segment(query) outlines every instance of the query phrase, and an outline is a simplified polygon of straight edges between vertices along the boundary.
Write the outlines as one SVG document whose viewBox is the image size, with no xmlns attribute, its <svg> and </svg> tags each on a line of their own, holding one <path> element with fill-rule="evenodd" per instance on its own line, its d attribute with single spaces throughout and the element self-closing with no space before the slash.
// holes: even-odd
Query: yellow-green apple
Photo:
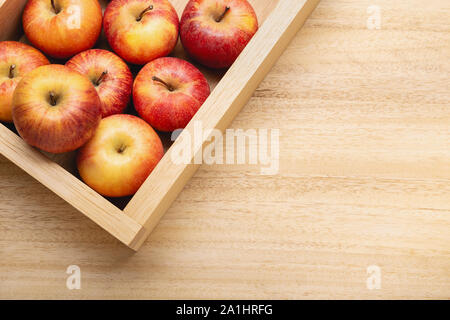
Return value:
<svg viewBox="0 0 450 320">
<path fill-rule="evenodd" d="M 178 40 L 179 24 L 178 16 L 175 10 L 168 0 L 112 0 L 106 9 L 104 16 L 104 31 L 108 41 L 113 50 L 126 61 L 135 64 L 141 65 L 160 57 L 167 56 L 174 48 Z"/>
<path fill-rule="evenodd" d="M 45 53 L 55 58 L 61 59 L 65 59 L 85 50 L 92 48 L 96 42 L 100 34 L 102 25 L 102 10 L 98 0 L 29 0 L 24 10 L 23 17 L 23 26 L 26 36 L 33 45 Z"/>
<path fill-rule="evenodd" d="M 81 177 L 85 183 L 102 195 L 110 197 L 120 197 L 132 195 L 137 191 L 156 166 L 163 156 L 163 148 L 161 140 L 151 126 L 141 119 L 132 115 L 120 114 L 102 119 L 92 139 L 79 151 L 77 159 L 77 166 Z"/>
<path fill-rule="evenodd" d="M 105 50 L 97 49 L 92 49 L 83 52 L 77 55 L 67 62 L 66 66 L 88 77 L 96 88 L 102 103 L 102 117 L 106 117 L 115 114 L 122 113 L 127 106 L 132 92 L 133 78 L 131 73 L 126 63 L 119 57 L 113 53 Z"/>
<path fill-rule="evenodd" d="M 136 110 L 141 117 L 148 122 L 151 126 L 160 131 L 168 132 L 183 128 L 186 126 L 210 94 L 210 87 L 204 75 L 194 66 L 187 61 L 171 57 L 163 57 L 155 60 L 149 63 L 140 71 L 135 80 L 133 87 L 133 99 Z"/>
<path fill-rule="evenodd" d="M 12 110 L 14 123 L 19 134 L 30 145 L 51 153 L 60 153 L 72 151 L 82 146 L 91 138 L 101 119 L 101 103 L 96 90 L 92 84 L 85 76 L 62 65 L 45 65 L 37 68 L 27 74 L 18 84 L 13 96 L 13 106 Z"/>
<path fill-rule="evenodd" d="M 13 41 L 4 41 L 0 43 L 0 121 L 8 122 L 12 122 L 12 100 L 14 91 L 21 78 L 29 72 L 38 67 L 49 64 L 48 59 L 40 52 L 34 48 L 25 44 Z"/>
<path fill-rule="evenodd" d="M 183 13 L 180 24 L 180 35 L 183 46 L 190 56 L 202 64 L 211 68 L 225 68 L 231 66 L 257 31 L 258 29 L 258 21 L 254 10 L 247 0 L 190 0 L 187 5 Z"/>
</svg>

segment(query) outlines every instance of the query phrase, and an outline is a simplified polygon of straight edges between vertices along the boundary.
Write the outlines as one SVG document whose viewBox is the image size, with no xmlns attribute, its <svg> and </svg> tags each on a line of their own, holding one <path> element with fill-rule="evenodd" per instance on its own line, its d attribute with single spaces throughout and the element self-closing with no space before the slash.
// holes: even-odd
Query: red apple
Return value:
<svg viewBox="0 0 450 320">
<path fill-rule="evenodd" d="M 179 22 L 178 16 L 175 10 L 168 0 L 112 0 L 105 11 L 104 18 L 104 31 L 110 45 L 116 53 L 128 62 L 141 65 L 160 57 L 167 56 L 174 48 L 178 40 Z"/>
<path fill-rule="evenodd" d="M 92 48 L 96 42 L 100 34 L 102 25 L 102 10 L 98 0 L 29 0 L 25 8 L 23 15 L 23 26 L 26 36 L 33 45 L 54 58 L 65 59 L 85 50 Z"/>
<path fill-rule="evenodd" d="M 198 69 L 186 61 L 176 58 L 167 57 L 160 58 L 149 63 L 140 71 L 133 85 L 133 99 L 136 110 L 142 118 L 157 130 L 168 132 L 183 128 L 186 126 L 210 94 L 210 88 L 206 79 Z"/>
<path fill-rule="evenodd" d="M 180 26 L 180 34 L 182 43 L 189 55 L 202 64 L 212 68 L 225 68 L 231 66 L 251 39 L 258 29 L 258 23 L 256 15 L 251 5 L 245 0 L 190 0 L 185 9 L 182 16 Z"/>
<path fill-rule="evenodd" d="M 37 68 L 30 72 L 19 82 L 13 96 L 13 107 L 12 111 L 14 123 L 21 137 L 30 145 L 51 153 L 61 153 L 75 150 L 87 142 L 92 136 L 101 119 L 101 102 L 93 85 L 86 77 L 62 65 L 45 65 Z"/>
<path fill-rule="evenodd" d="M 25 44 L 13 41 L 0 42 L 0 121 L 12 122 L 12 100 L 14 91 L 17 85 L 24 75 L 38 67 L 49 64 L 48 59 L 40 52 L 32 47 Z"/>
<path fill-rule="evenodd" d="M 121 197 L 131 195 L 137 191 L 153 170 L 163 156 L 163 148 L 161 140 L 152 127 L 140 118 L 131 115 L 119 114 L 102 119 L 94 137 L 80 150 L 77 159 L 78 170 L 83 181 L 102 195 L 112 197 Z"/>
<path fill-rule="evenodd" d="M 115 114 L 122 113 L 127 106 L 132 92 L 133 78 L 131 73 L 126 63 L 116 55 L 108 51 L 99 49 L 92 49 L 84 52 L 77 55 L 67 62 L 66 66 L 88 77 L 90 81 L 94 84 L 99 95 L 102 105 L 102 117 L 106 117 Z"/>
</svg>

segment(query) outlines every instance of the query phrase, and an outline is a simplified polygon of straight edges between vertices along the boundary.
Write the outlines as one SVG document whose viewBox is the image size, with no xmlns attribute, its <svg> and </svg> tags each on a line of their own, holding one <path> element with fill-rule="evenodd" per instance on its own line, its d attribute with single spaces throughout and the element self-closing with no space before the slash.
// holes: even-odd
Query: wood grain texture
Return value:
<svg viewBox="0 0 450 320">
<path fill-rule="evenodd" d="M 450 94 L 448 78 L 450 71 L 450 3 L 445 0 L 376 1 L 344 0 L 323 0 L 304 27 L 233 123 L 232 128 L 280 128 L 280 173 L 274 176 L 261 176 L 257 165 L 202 166 L 183 190 L 137 255 L 131 252 L 93 223 L 4 158 L 0 158 L 0 298 L 325 298 L 450 298 Z M 82 289 L 69 291 L 66 287 L 66 268 L 72 264 L 80 265 L 82 273 Z M 377 264 L 382 270 L 382 289 L 369 291 L 366 287 L 366 268 Z M 367 7 L 373 4 L 380 6 L 382 21 L 380 30 L 366 29 Z"/>
</svg>

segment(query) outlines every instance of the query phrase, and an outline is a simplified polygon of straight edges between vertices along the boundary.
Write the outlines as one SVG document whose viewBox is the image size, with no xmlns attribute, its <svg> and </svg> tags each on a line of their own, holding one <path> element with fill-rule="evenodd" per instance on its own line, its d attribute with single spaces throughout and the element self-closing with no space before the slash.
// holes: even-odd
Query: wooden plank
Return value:
<svg viewBox="0 0 450 320">
<path fill-rule="evenodd" d="M 319 2 L 318 0 L 285 0 L 279 2 L 277 6 L 231 68 L 225 75 L 199 111 L 183 132 L 181 137 L 177 140 L 124 210 L 125 213 L 144 226 L 148 234 L 152 231 L 171 204 L 195 172 L 199 166 L 192 164 L 175 164 L 172 160 L 172 153 L 186 136 L 194 137 L 194 123 L 199 120 L 205 130 L 216 129 L 225 130 L 250 97 L 259 84 L 264 78 L 291 40 L 301 27 Z M 203 137 L 202 144 L 193 147 L 192 160 L 201 149 L 207 137 Z"/>
</svg>

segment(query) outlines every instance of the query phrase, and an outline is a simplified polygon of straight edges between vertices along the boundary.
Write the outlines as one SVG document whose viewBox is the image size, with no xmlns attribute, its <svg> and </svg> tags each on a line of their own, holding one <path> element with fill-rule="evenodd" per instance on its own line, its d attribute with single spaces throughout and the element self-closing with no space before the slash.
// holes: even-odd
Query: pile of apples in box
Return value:
<svg viewBox="0 0 450 320">
<path fill-rule="evenodd" d="M 34 47 L 14 41 L 0 42 L 0 121 L 13 122 L 19 134 L 29 145 L 51 153 L 62 153 L 77 150 L 77 167 L 82 180 L 102 195 L 113 197 L 129 196 L 136 192 L 163 156 L 163 145 L 156 131 L 169 132 L 185 127 L 210 94 L 210 87 L 203 74 L 189 62 L 168 56 L 173 50 L 180 36 L 183 47 L 192 59 L 210 68 L 218 69 L 230 67 L 258 29 L 258 21 L 252 6 L 245 0 L 189 0 L 180 20 L 169 0 L 114 0 L 109 3 L 103 15 L 98 0 L 28 0 L 22 18 L 24 32 L 28 40 Z M 93 49 L 101 33 L 102 27 L 112 51 Z M 144 65 L 134 80 L 127 64 Z M 123 114 L 131 98 L 138 116 Z M 51 64 L 45 55 L 66 63 Z"/>
</svg>

